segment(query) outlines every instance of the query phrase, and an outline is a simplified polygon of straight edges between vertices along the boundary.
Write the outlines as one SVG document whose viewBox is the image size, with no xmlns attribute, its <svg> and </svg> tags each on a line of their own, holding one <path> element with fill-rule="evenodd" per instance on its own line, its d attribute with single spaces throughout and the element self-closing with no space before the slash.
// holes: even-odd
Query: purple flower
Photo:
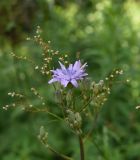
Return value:
<svg viewBox="0 0 140 160">
<path fill-rule="evenodd" d="M 63 85 L 65 88 L 70 82 L 74 87 L 78 87 L 78 85 L 77 80 L 81 80 L 86 76 L 89 74 L 85 73 L 85 68 L 87 65 L 87 63 L 86 63 L 83 65 L 82 66 L 80 61 L 81 60 L 77 61 L 73 64 L 70 64 L 68 68 L 66 68 L 60 61 L 59 63 L 61 67 L 60 69 L 52 70 L 50 71 L 53 73 L 53 77 L 48 83 L 50 84 L 54 82 L 60 82 L 62 86 Z"/>
</svg>

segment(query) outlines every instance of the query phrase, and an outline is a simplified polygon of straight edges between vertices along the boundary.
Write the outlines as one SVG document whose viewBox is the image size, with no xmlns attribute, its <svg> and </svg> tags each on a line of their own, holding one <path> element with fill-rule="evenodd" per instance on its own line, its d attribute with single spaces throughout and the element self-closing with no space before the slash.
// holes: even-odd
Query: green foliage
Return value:
<svg viewBox="0 0 140 160">
<path fill-rule="evenodd" d="M 13 91 L 23 91 L 30 97 L 30 101 L 35 104 L 40 103 L 30 93 L 29 88 L 34 86 L 39 89 L 40 93 L 48 99 L 53 111 L 57 113 L 57 110 L 54 105 L 52 94 L 52 89 L 47 93 L 46 83 L 48 83 L 48 79 L 34 71 L 34 67 L 30 63 L 17 60 L 8 54 L 12 51 L 19 55 L 26 56 L 41 64 L 41 51 L 39 47 L 33 43 L 24 40 L 28 35 L 32 35 L 35 27 L 39 24 L 43 31 L 43 37 L 46 41 L 51 40 L 54 48 L 64 54 L 69 53 L 72 62 L 77 52 L 80 52 L 82 58 L 89 63 L 88 71 L 94 80 L 97 81 L 103 77 L 104 78 L 115 68 L 122 68 L 130 81 L 128 85 L 124 85 L 120 84 L 113 88 L 113 92 L 111 96 L 104 106 L 97 122 L 96 129 L 88 141 L 86 141 L 85 146 L 87 160 L 99 159 L 104 160 L 130 160 L 139 159 L 140 155 L 139 151 L 140 145 L 139 137 L 140 133 L 140 127 L 139 123 L 140 111 L 134 109 L 140 102 L 140 79 L 139 54 L 140 48 L 139 44 L 140 40 L 140 33 L 139 29 L 140 25 L 140 4 L 138 1 L 124 0 L 103 0 L 99 1 L 89 0 L 85 2 L 84 0 L 70 1 L 41 1 L 37 0 L 30 4 L 23 2 L 17 0 L 11 1 L 2 0 L 0 3 L 0 31 L 1 35 L 0 40 L 0 94 L 0 106 L 11 103 L 11 98 L 8 98 L 7 93 Z M 37 139 L 38 130 L 42 125 L 47 126 L 51 143 L 61 152 L 71 154 L 78 153 L 78 143 L 74 136 L 70 136 L 69 129 L 63 124 L 59 122 L 50 120 L 50 118 L 43 113 L 26 113 L 17 108 L 13 110 L 3 111 L 1 107 L 0 118 L 0 139 L 1 143 L 0 152 L 0 160 L 50 160 L 59 158 L 47 151 Z M 79 159 L 78 155 L 74 154 L 75 159 Z M 65 131 L 61 133 L 60 126 Z M 32 7 L 32 14 L 29 13 Z M 87 123 L 87 128 L 91 127 Z M 70 152 L 72 147 L 72 152 Z"/>
</svg>

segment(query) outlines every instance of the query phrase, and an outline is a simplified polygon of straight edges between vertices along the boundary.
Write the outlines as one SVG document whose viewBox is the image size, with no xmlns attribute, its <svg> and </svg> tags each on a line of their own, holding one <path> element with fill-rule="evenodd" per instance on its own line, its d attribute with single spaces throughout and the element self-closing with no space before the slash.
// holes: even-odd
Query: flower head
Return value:
<svg viewBox="0 0 140 160">
<path fill-rule="evenodd" d="M 60 69 L 52 70 L 50 71 L 53 73 L 53 77 L 48 83 L 50 84 L 54 82 L 60 82 L 62 86 L 63 85 L 65 88 L 70 82 L 74 87 L 78 87 L 78 85 L 77 80 L 81 80 L 86 76 L 89 74 L 85 73 L 85 68 L 87 65 L 87 64 L 86 62 L 83 66 L 80 61 L 81 60 L 77 61 L 73 64 L 70 64 L 68 68 L 66 68 L 60 61 L 59 63 L 61 67 Z"/>
</svg>

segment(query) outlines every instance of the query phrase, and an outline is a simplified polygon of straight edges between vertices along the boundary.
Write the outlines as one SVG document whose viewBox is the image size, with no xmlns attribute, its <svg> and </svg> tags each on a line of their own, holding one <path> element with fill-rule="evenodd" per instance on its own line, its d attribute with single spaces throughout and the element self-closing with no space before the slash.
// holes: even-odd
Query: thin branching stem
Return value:
<svg viewBox="0 0 140 160">
<path fill-rule="evenodd" d="M 34 108 L 35 109 L 31 108 L 33 109 L 25 108 L 25 111 L 30 112 L 43 112 L 47 113 L 47 114 L 52 116 L 59 120 L 63 121 L 63 119 L 55 114 L 52 114 L 54 113 L 47 111 L 49 110 L 44 109 L 40 109 Z"/>
<path fill-rule="evenodd" d="M 73 160 L 73 159 L 65 155 L 60 153 L 50 146 L 48 146 L 48 149 L 57 155 L 65 160 Z"/>
<path fill-rule="evenodd" d="M 81 108 L 80 112 L 81 112 L 88 107 L 88 106 L 91 102 L 92 101 L 92 97 L 90 98 L 89 99 L 85 105 Z"/>
</svg>

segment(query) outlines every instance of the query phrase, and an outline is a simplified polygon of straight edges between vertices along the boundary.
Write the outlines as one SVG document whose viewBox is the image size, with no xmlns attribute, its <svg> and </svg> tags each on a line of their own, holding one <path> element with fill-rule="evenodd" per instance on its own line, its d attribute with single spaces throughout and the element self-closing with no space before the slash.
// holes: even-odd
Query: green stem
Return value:
<svg viewBox="0 0 140 160">
<path fill-rule="evenodd" d="M 73 160 L 73 159 L 65 155 L 60 153 L 54 149 L 50 146 L 48 146 L 49 150 L 56 154 L 60 157 L 64 159 L 65 160 Z"/>
<path fill-rule="evenodd" d="M 92 96 L 87 102 L 81 109 L 79 112 L 81 113 L 84 109 L 86 109 L 91 102 L 92 100 Z"/>
<path fill-rule="evenodd" d="M 30 112 L 46 112 L 47 114 L 52 116 L 59 120 L 63 121 L 64 120 L 60 117 L 56 115 L 51 112 L 47 111 L 49 110 L 43 109 L 31 108 L 32 109 L 28 108 L 25 108 L 25 111 Z"/>
<path fill-rule="evenodd" d="M 83 141 L 81 136 L 79 134 L 79 139 L 80 151 L 80 160 L 85 160 L 84 150 L 84 146 Z"/>
</svg>

